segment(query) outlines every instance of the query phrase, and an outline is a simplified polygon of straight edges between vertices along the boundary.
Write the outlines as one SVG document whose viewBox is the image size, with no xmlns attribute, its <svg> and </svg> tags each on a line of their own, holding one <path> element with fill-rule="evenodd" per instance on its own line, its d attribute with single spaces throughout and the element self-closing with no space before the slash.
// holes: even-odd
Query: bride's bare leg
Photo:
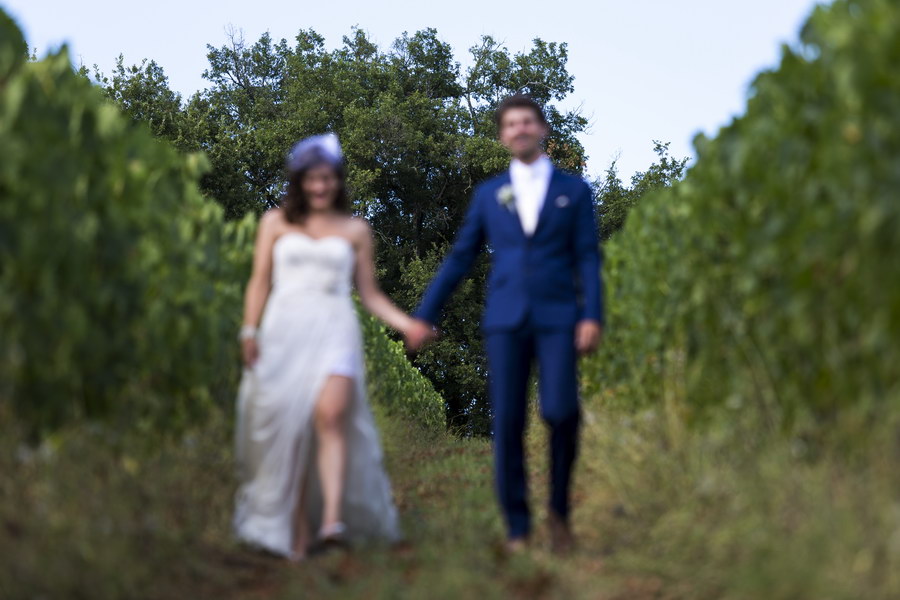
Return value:
<svg viewBox="0 0 900 600">
<path fill-rule="evenodd" d="M 353 379 L 343 376 L 332 375 L 327 380 L 316 405 L 315 424 L 318 441 L 317 459 L 324 504 L 322 527 L 327 528 L 341 522 L 341 504 L 343 493 L 347 458 L 346 419 L 353 391 Z"/>
</svg>

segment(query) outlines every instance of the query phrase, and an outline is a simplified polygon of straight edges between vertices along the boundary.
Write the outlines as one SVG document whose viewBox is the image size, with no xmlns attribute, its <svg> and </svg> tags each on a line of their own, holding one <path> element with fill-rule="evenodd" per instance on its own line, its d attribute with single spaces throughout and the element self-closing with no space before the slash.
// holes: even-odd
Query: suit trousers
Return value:
<svg viewBox="0 0 900 600">
<path fill-rule="evenodd" d="M 576 458 L 580 417 L 577 376 L 577 358 L 574 327 L 559 329 L 540 329 L 528 320 L 513 331 L 494 331 L 486 333 L 485 337 L 489 368 L 489 391 L 492 402 L 496 489 L 510 538 L 527 536 L 531 528 L 523 444 L 523 437 L 526 423 L 528 383 L 533 363 L 537 363 L 540 414 L 550 429 L 551 490 L 549 507 L 564 520 L 568 519 L 571 475 Z"/>
</svg>

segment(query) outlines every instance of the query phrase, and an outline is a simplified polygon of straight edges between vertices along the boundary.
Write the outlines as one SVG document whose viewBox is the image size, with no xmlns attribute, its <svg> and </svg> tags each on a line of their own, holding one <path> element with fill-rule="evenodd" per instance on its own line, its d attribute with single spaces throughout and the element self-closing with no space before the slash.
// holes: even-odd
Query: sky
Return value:
<svg viewBox="0 0 900 600">
<path fill-rule="evenodd" d="M 692 139 L 699 132 L 711 135 L 743 112 L 750 83 L 758 71 L 778 65 L 782 43 L 795 44 L 800 28 L 816 3 L 810 0 L 682 0 L 678 2 L 658 0 L 573 0 L 502 2 L 483 0 L 377 2 L 358 0 L 328 2 L 255 0 L 251 2 L 172 0 L 133 2 L 126 0 L 0 0 L 0 6 L 13 16 L 40 57 L 66 43 L 76 64 L 97 65 L 108 74 L 120 52 L 128 65 L 149 57 L 163 67 L 173 88 L 186 97 L 208 85 L 201 75 L 206 67 L 206 44 L 223 45 L 228 27 L 242 30 L 246 40 L 255 41 L 266 30 L 276 39 L 292 41 L 298 30 L 312 28 L 325 37 L 327 48 L 338 47 L 354 25 L 366 31 L 374 42 L 386 49 L 400 34 L 432 27 L 451 45 L 464 69 L 468 62 L 468 49 L 488 33 L 512 51 L 528 51 L 534 38 L 568 43 L 570 72 L 574 77 L 574 92 L 560 106 L 566 109 L 579 108 L 590 121 L 589 130 L 580 136 L 588 155 L 588 177 L 600 176 L 615 159 L 624 178 L 654 162 L 653 139 L 670 143 L 674 157 L 693 157 Z"/>
</svg>

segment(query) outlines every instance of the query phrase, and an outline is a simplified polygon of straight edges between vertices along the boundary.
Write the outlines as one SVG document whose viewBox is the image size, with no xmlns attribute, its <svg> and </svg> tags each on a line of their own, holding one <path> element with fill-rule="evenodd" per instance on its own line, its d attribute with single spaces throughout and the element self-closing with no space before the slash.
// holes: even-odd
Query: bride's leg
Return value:
<svg viewBox="0 0 900 600">
<path fill-rule="evenodd" d="M 300 561 L 306 557 L 307 550 L 312 541 L 306 516 L 305 502 L 306 500 L 306 482 L 301 480 L 299 495 L 294 515 L 293 558 Z"/>
<path fill-rule="evenodd" d="M 341 522 L 341 509 L 347 458 L 346 419 L 353 391 L 353 379 L 344 376 L 332 375 L 327 379 L 316 405 L 315 416 L 315 424 L 318 442 L 317 460 L 324 504 L 322 524 L 323 530 Z"/>
</svg>

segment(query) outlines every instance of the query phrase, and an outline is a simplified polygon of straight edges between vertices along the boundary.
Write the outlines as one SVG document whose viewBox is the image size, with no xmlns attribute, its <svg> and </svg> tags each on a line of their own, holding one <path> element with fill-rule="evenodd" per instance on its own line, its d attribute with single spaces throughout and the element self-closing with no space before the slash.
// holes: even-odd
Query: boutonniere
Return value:
<svg viewBox="0 0 900 600">
<path fill-rule="evenodd" d="M 514 200 L 515 198 L 512 185 L 510 184 L 505 184 L 498 189 L 497 194 L 497 199 L 500 204 L 505 207 L 512 213 L 515 209 Z"/>
</svg>

